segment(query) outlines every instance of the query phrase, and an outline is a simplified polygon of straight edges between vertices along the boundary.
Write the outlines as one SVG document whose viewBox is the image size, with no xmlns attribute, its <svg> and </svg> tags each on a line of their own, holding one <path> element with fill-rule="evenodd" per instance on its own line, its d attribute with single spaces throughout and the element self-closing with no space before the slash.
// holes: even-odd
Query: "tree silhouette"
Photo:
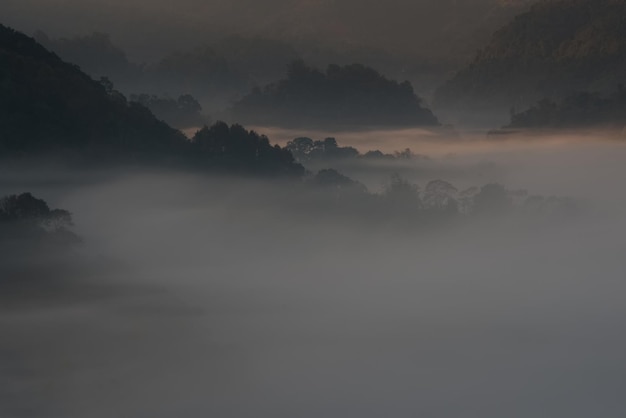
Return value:
<svg viewBox="0 0 626 418">
<path fill-rule="evenodd" d="M 406 210 L 418 210 L 423 206 L 419 195 L 420 190 L 418 186 L 409 182 L 396 173 L 391 176 L 390 182 L 385 189 L 383 195 L 389 204 L 398 208 L 402 208 Z"/>
<path fill-rule="evenodd" d="M 438 211 L 442 211 L 450 213 L 454 213 L 458 212 L 458 200 L 457 202 L 458 189 L 450 183 L 443 180 L 432 180 L 425 187 L 422 200 L 425 208 Z"/>
<path fill-rule="evenodd" d="M 337 65 L 330 65 L 325 72 L 309 67 L 300 59 L 290 64 L 287 70 L 287 78 L 267 86 L 263 89 L 256 89 L 236 103 L 233 108 L 233 113 L 241 120 L 263 124 L 294 125 L 390 125 L 414 126 L 419 125 L 438 125 L 438 121 L 431 111 L 421 105 L 421 99 L 415 94 L 409 82 L 399 83 L 386 78 L 371 68 L 358 64 L 341 67 Z"/>
<path fill-rule="evenodd" d="M 214 167 L 241 172 L 253 172 L 258 174 L 296 176 L 304 175 L 304 168 L 295 162 L 291 152 L 276 145 L 272 146 L 266 136 L 260 135 L 253 131 L 248 131 L 240 125 L 229 126 L 223 122 L 218 122 L 210 127 L 205 126 L 194 135 L 191 144 L 195 152 L 195 157 Z"/>
<path fill-rule="evenodd" d="M 25 243 L 39 244 L 44 243 L 53 243 L 58 246 L 65 246 L 74 244 L 80 241 L 78 237 L 69 230 L 73 225 L 71 214 L 67 211 L 60 209 L 51 210 L 44 200 L 35 198 L 29 192 L 18 195 L 9 195 L 0 199 L 0 246 L 17 245 Z"/>
</svg>

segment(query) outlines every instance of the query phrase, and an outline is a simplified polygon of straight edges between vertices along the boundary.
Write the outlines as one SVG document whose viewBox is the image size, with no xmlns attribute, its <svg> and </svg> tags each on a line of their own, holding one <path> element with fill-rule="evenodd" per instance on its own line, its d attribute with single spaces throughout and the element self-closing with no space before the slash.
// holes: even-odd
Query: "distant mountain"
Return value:
<svg viewBox="0 0 626 418">
<path fill-rule="evenodd" d="M 78 155 L 86 158 L 107 160 L 112 158 L 146 161 L 178 161 L 181 165 L 254 174 L 301 175 L 305 169 L 295 162 L 289 151 L 270 144 L 267 138 L 248 131 L 237 125 L 230 127 L 220 123 L 207 130 L 211 135 L 197 135 L 191 142 L 179 131 L 160 121 L 142 104 L 126 100 L 122 94 L 116 91 L 108 80 L 94 81 L 76 66 L 65 62 L 26 35 L 0 25 L 0 157 L 37 155 L 50 153 Z M 183 97 L 181 105 L 195 106 L 191 99 Z"/>
<path fill-rule="evenodd" d="M 626 89 L 621 84 L 616 91 L 606 96 L 598 94 L 583 92 L 569 96 L 559 101 L 544 99 L 523 112 L 511 114 L 511 123 L 505 128 L 548 129 L 559 129 L 596 127 L 624 130 L 626 126 Z"/>
<path fill-rule="evenodd" d="M 421 100 L 414 92 L 410 82 L 399 83 L 386 78 L 371 68 L 357 64 L 344 66 L 330 65 L 325 72 L 309 67 L 302 61 L 296 61 L 289 66 L 287 78 L 267 86 L 263 89 L 256 89 L 235 104 L 233 110 L 234 118 L 253 124 L 283 126 L 364 126 L 395 125 L 399 126 L 438 125 L 438 120 L 429 109 L 422 106 Z"/>
<path fill-rule="evenodd" d="M 499 109 L 508 112 L 511 107 L 524 108 L 543 98 L 560 98 L 581 90 L 605 92 L 614 90 L 617 84 L 626 82 L 626 0 L 541 0 L 494 34 L 489 44 L 477 53 L 473 61 L 459 72 L 436 92 L 434 103 L 436 109 Z"/>
<path fill-rule="evenodd" d="M 39 29 L 34 36 L 37 41 L 67 62 L 77 64 L 81 70 L 96 79 L 106 77 L 115 83 L 115 87 L 127 95 L 136 94 L 140 92 L 151 95 L 175 97 L 192 94 L 203 102 L 209 110 L 220 110 L 245 94 L 255 85 L 262 85 L 279 80 L 288 64 L 299 57 L 293 46 L 285 42 L 260 38 L 247 38 L 239 36 L 227 36 L 208 43 L 203 40 L 194 40 L 200 45 L 191 49 L 186 45 L 183 51 L 167 52 L 154 63 L 137 64 L 130 61 L 122 48 L 113 43 L 109 34 L 96 32 L 87 35 L 53 39 Z"/>
</svg>

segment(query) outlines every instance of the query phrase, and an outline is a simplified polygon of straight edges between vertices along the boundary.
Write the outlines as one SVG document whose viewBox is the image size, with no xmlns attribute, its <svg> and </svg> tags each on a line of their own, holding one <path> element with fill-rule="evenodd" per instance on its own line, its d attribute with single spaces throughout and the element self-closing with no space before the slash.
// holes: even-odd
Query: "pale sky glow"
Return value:
<svg viewBox="0 0 626 418">
<path fill-rule="evenodd" d="M 109 1 L 99 0 L 84 1 L 70 0 L 4 0 L 0 6 L 4 22 L 28 33 L 41 29 L 55 36 L 72 36 L 97 31 L 111 33 L 115 39 L 133 49 L 139 49 L 155 39 L 166 47 L 170 45 L 178 47 L 183 44 L 225 34 L 259 35 L 276 38 L 321 41 L 332 44 L 337 42 L 359 45 L 369 45 L 385 49 L 433 54 L 433 50 L 445 47 L 462 49 L 465 37 L 484 37 L 507 16 L 520 9 L 519 4 L 490 0 L 459 1 L 455 0 L 426 0 L 418 1 L 392 0 L 384 2 L 367 0 L 307 0 L 292 1 L 280 0 L 215 0 L 211 1 L 183 0 L 175 2 L 158 0 Z"/>
</svg>

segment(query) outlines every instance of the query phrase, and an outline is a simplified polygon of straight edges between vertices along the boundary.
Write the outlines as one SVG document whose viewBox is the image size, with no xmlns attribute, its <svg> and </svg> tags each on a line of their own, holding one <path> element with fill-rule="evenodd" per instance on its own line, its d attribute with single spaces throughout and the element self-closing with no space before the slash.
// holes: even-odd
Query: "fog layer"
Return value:
<svg viewBox="0 0 626 418">
<path fill-rule="evenodd" d="M 556 140 L 540 145 L 534 142 L 500 143 L 471 153 L 457 143 L 456 158 L 463 164 L 481 159 L 502 167 L 484 179 L 549 195 L 568 195 L 586 199 L 586 209 L 576 217 L 559 219 L 510 217 L 472 220 L 434 229 L 404 228 L 391 220 L 388 224 L 356 224 L 339 221 L 326 210 L 299 213 L 292 210 L 293 185 L 165 172 L 133 171 L 123 175 L 50 169 L 40 172 L 4 169 L 0 195 L 28 190 L 71 212 L 85 244 L 73 256 L 72 269 L 66 271 L 60 298 L 50 298 L 35 289 L 22 289 L 21 304 L 12 297 L 0 314 L 0 415 L 20 417 L 261 417 L 504 417 L 545 416 L 575 418 L 623 415 L 626 338 L 621 331 L 626 310 L 623 303 L 624 282 L 623 235 L 625 225 L 623 188 L 625 147 L 619 142 L 583 140 L 563 146 Z M 452 164 L 434 152 L 440 175 Z"/>
</svg>

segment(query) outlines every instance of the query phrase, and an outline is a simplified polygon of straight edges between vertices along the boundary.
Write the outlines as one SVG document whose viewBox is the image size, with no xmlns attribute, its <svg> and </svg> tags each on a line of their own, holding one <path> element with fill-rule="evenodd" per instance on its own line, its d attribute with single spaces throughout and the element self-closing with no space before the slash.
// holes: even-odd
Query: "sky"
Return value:
<svg viewBox="0 0 626 418">
<path fill-rule="evenodd" d="M 472 40 L 483 40 L 497 27 L 526 4 L 528 0 L 509 1 L 497 0 L 423 0 L 419 1 L 391 0 L 384 2 L 369 0 L 204 0 L 156 1 L 139 0 L 117 1 L 93 0 L 82 1 L 74 0 L 4 0 L 0 6 L 3 23 L 30 34 L 40 28 L 52 36 L 73 36 L 97 31 L 111 33 L 114 40 L 139 56 L 150 56 L 157 49 L 182 48 L 186 45 L 200 43 L 214 37 L 236 34 L 313 42 L 332 45 L 365 45 L 392 51 L 430 56 L 444 55 L 473 48 Z"/>
</svg>

